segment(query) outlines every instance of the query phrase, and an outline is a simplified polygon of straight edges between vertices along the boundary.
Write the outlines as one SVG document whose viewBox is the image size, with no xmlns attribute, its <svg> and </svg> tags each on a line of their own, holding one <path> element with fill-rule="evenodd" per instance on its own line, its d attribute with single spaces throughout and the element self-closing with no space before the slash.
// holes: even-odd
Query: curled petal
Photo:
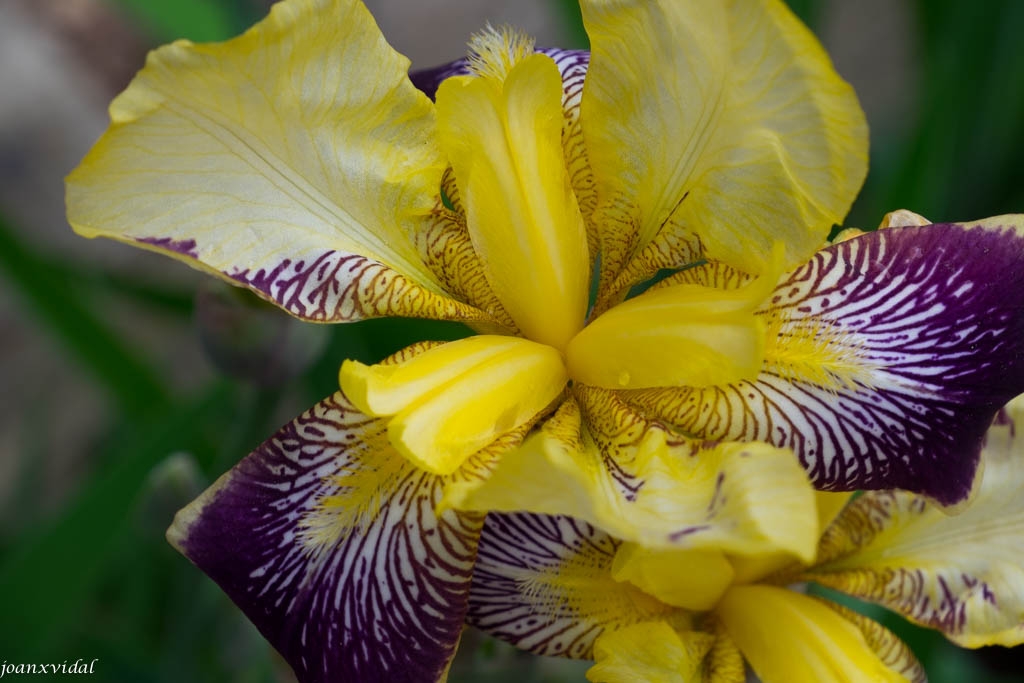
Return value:
<svg viewBox="0 0 1024 683">
<path fill-rule="evenodd" d="M 597 226 L 592 219 L 597 204 L 596 189 L 585 146 L 580 115 L 583 87 L 589 63 L 590 53 L 584 50 L 565 50 L 557 48 L 540 48 L 535 51 L 550 57 L 554 62 L 562 78 L 562 100 L 563 118 L 561 138 L 565 164 L 573 192 L 586 226 L 588 250 L 591 268 L 602 246 Z M 471 74 L 469 59 L 463 58 L 437 67 L 411 72 L 410 77 L 414 85 L 433 99 L 440 84 L 447 78 Z M 454 176 L 450 176 L 451 182 L 445 184 L 445 190 L 458 212 L 464 213 Z M 680 259 L 673 259 L 667 267 L 673 267 L 679 263 Z"/>
<path fill-rule="evenodd" d="M 455 76 L 470 75 L 469 58 L 464 57 L 453 61 L 436 66 L 416 70 L 409 73 L 409 79 L 416 88 L 433 100 L 440 85 L 446 79 Z"/>
<path fill-rule="evenodd" d="M 772 292 L 778 277 L 781 250 L 775 250 L 776 270 L 738 288 L 728 289 L 687 284 L 679 284 L 646 292 L 603 313 L 573 338 L 565 352 L 571 377 L 582 383 L 612 389 L 629 389 L 664 386 L 707 386 L 756 378 L 764 359 L 766 329 L 763 317 L 754 314 Z"/>
<path fill-rule="evenodd" d="M 627 581 L 667 604 L 693 611 L 707 611 L 712 609 L 734 580 L 735 573 L 729 560 L 722 552 L 715 550 L 663 549 L 649 549 L 633 543 L 624 543 L 617 552 L 612 569 L 613 576 L 620 581 Z"/>
<path fill-rule="evenodd" d="M 76 231 L 87 237 L 105 236 L 158 251 L 247 287 L 299 317 L 320 322 L 346 321 L 381 315 L 471 320 L 488 320 L 485 313 L 447 297 L 418 252 L 412 236 L 423 216 L 432 211 L 445 161 L 434 144 L 434 118 L 431 104 L 406 78 L 407 60 L 389 47 L 364 6 L 356 0 L 288 0 L 275 6 L 267 18 L 239 37 L 223 43 L 196 45 L 183 40 L 151 52 L 146 66 L 110 107 L 112 125 L 67 181 L 68 218 Z"/>
<path fill-rule="evenodd" d="M 669 613 L 673 610 L 627 583 L 618 582 L 612 577 L 611 567 L 619 541 L 581 521 L 556 516 L 494 513 L 488 515 L 480 542 L 469 602 L 468 623 L 532 653 L 590 659 L 594 641 L 601 633 Z"/>
<path fill-rule="evenodd" d="M 830 490 L 901 488 L 923 493 L 947 506 L 964 500 L 970 493 L 984 433 L 999 407 L 1024 389 L 1024 316 L 1020 315 L 1024 293 L 1024 217 L 1005 216 L 972 223 L 888 228 L 830 246 L 782 280 L 762 314 L 770 331 L 764 366 L 758 380 L 702 389 L 661 389 L 628 393 L 627 399 L 639 408 L 699 437 L 719 440 L 761 440 L 795 450 L 817 487 Z"/>
<path fill-rule="evenodd" d="M 1012 646 L 1024 642 L 1024 468 L 1020 430 L 1024 420 L 1024 404 L 1018 399 L 991 429 L 983 456 L 984 469 L 981 484 L 970 504 L 956 516 L 948 516 L 921 497 L 903 492 L 870 492 L 853 501 L 824 534 L 820 545 L 818 564 L 806 573 L 805 578 L 883 605 L 920 624 L 940 629 L 953 641 L 968 648 L 992 644 Z"/>
<path fill-rule="evenodd" d="M 620 538 L 654 548 L 708 549 L 744 555 L 780 550 L 809 562 L 818 537 L 813 492 L 792 453 L 760 444 L 720 444 L 704 448 L 651 424 L 617 400 L 611 392 L 576 387 L 578 399 L 570 399 L 516 450 L 505 454 L 489 479 L 474 489 L 449 486 L 446 501 L 458 509 L 489 511 L 522 511 L 566 515 L 589 522 Z"/>
<path fill-rule="evenodd" d="M 340 380 L 345 394 L 365 413 L 377 416 L 392 416 L 388 423 L 388 434 L 395 448 L 417 466 L 439 475 L 448 475 L 460 468 L 467 458 L 502 435 L 532 422 L 561 395 L 567 379 L 560 355 L 554 348 L 517 337 L 480 335 L 437 346 L 399 361 L 370 366 L 350 360 L 343 363 Z"/>
<path fill-rule="evenodd" d="M 665 622 L 648 622 L 604 633 L 595 644 L 595 666 L 586 672 L 589 680 L 601 683 L 633 683 L 637 681 L 656 681 L 660 683 L 742 683 L 746 678 L 742 658 L 725 633 L 710 633 L 695 631 L 678 632 Z"/>
<path fill-rule="evenodd" d="M 434 515 L 442 494 L 443 480 L 414 468 L 389 446 L 383 421 L 360 414 L 338 393 L 289 423 L 178 515 L 167 535 L 172 544 L 217 582 L 289 662 L 303 683 L 402 681 L 442 681 L 461 633 L 482 517 L 450 512 Z"/>
</svg>

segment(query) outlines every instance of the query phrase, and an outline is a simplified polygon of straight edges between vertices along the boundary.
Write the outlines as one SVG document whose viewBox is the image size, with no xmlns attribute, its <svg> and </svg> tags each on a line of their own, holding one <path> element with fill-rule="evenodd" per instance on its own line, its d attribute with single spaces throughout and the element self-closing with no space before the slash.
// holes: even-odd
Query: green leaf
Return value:
<svg viewBox="0 0 1024 683">
<path fill-rule="evenodd" d="M 248 24 L 240 11 L 227 3 L 208 0 L 113 0 L 114 4 L 122 7 L 148 29 L 154 39 L 163 42 L 184 38 L 199 42 L 224 40 L 244 30 Z"/>
<path fill-rule="evenodd" d="M 786 0 L 789 7 L 803 22 L 813 29 L 816 28 L 815 23 L 819 13 L 821 3 L 820 0 Z"/>
</svg>

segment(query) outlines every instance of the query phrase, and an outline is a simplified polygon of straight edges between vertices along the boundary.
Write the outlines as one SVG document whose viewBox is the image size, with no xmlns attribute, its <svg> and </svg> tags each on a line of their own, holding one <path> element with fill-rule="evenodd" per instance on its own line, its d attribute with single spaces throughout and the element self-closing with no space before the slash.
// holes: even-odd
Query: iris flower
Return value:
<svg viewBox="0 0 1024 683">
<path fill-rule="evenodd" d="M 470 41 L 470 58 L 408 77 L 409 62 L 390 48 L 359 0 L 284 0 L 243 36 L 220 44 L 173 43 L 151 53 L 143 70 L 111 106 L 111 126 L 67 181 L 68 218 L 79 235 L 108 237 L 163 253 L 251 290 L 301 319 L 330 324 L 384 315 L 463 321 L 479 334 L 447 344 L 418 343 L 377 365 L 343 364 L 339 391 L 284 427 L 177 516 L 169 540 L 226 590 L 305 681 L 441 680 L 461 634 L 484 513 L 497 510 L 571 516 L 646 548 L 756 556 L 778 551 L 808 560 L 813 556 L 814 486 L 834 490 L 906 487 L 950 506 L 969 496 L 983 433 L 998 408 L 1024 388 L 1020 217 L 883 230 L 829 246 L 824 237 L 846 214 L 866 171 L 867 128 L 852 89 L 837 76 L 820 45 L 779 0 L 582 1 L 592 51 L 537 50 L 515 31 L 487 29 Z"/>
<path fill-rule="evenodd" d="M 783 556 L 740 559 L 688 550 L 651 550 L 619 539 L 572 518 L 514 513 L 489 515 L 482 535 L 470 602 L 470 622 L 530 652 L 596 658 L 586 677 L 595 682 L 740 683 L 745 682 L 744 659 L 763 683 L 816 683 L 822 681 L 925 681 L 925 671 L 904 643 L 882 625 L 834 602 L 806 593 L 810 582 L 883 606 L 920 625 L 936 629 L 960 646 L 1015 645 L 1024 642 L 1024 398 L 1015 399 L 989 430 L 983 454 L 984 472 L 973 502 L 961 515 L 949 516 L 923 496 L 903 491 L 871 491 L 848 502 L 852 494 L 818 493 L 822 532 L 814 560 L 803 564 Z"/>
</svg>

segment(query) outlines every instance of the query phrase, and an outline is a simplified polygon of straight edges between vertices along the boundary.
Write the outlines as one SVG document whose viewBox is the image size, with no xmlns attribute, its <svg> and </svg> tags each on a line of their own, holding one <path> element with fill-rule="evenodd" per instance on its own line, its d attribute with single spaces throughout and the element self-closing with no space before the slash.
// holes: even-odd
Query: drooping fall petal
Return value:
<svg viewBox="0 0 1024 683">
<path fill-rule="evenodd" d="M 508 514 L 493 513 L 488 515 L 480 542 L 469 602 L 467 622 L 522 649 L 538 654 L 590 659 L 594 641 L 602 632 L 647 620 L 669 613 L 672 609 L 628 584 L 618 582 L 611 576 L 611 566 L 619 541 L 583 522 L 564 517 L 516 513 Z"/>
<path fill-rule="evenodd" d="M 970 494 L 984 433 L 999 408 L 1024 389 L 1024 233 L 1024 216 L 1004 216 L 971 223 L 889 228 L 832 245 L 784 278 L 762 312 L 771 334 L 758 380 L 702 389 L 680 388 L 627 392 L 629 402 L 691 434 L 714 440 L 761 440 L 795 450 L 817 487 L 832 490 L 902 488 L 923 493 L 944 504 L 958 503 Z"/>
<path fill-rule="evenodd" d="M 760 444 L 731 443 L 702 447 L 647 421 L 603 390 L 577 388 L 579 400 L 571 398 L 516 450 L 506 453 L 486 481 L 475 487 L 449 486 L 445 501 L 458 509 L 485 511 L 521 511 L 570 516 L 598 526 L 620 539 L 638 542 L 652 548 L 712 549 L 746 556 L 778 549 L 809 562 L 818 537 L 813 490 L 790 452 Z"/>
<path fill-rule="evenodd" d="M 74 230 L 87 237 L 105 236 L 162 252 L 251 289 L 298 317 L 322 322 L 345 321 L 380 315 L 487 320 L 487 314 L 445 296 L 414 244 L 413 232 L 433 206 L 445 162 L 433 141 L 434 121 L 431 103 L 407 81 L 408 61 L 389 47 L 365 7 L 357 0 L 288 0 L 275 6 L 268 17 L 241 36 L 223 43 L 195 45 L 183 40 L 151 52 L 146 66 L 110 107 L 111 127 L 67 180 L 68 215 Z"/>
<path fill-rule="evenodd" d="M 948 516 L 921 497 L 905 492 L 870 492 L 853 501 L 824 534 L 819 550 L 819 562 L 805 574 L 807 578 L 855 596 L 879 603 L 920 624 L 941 630 L 953 641 L 968 648 L 992 644 L 1011 646 L 1024 642 L 1024 463 L 1021 459 L 1024 419 L 1024 403 L 1018 398 L 989 431 L 983 455 L 983 472 L 980 487 L 968 506 L 957 515 Z"/>
<path fill-rule="evenodd" d="M 173 544 L 223 588 L 291 665 L 302 683 L 401 681 L 412 683 L 442 680 L 461 634 L 481 517 L 451 512 L 435 516 L 435 507 L 442 495 L 443 479 L 415 469 L 387 442 L 386 421 L 361 415 L 338 392 L 284 427 L 177 516 L 168 536 Z"/>
<path fill-rule="evenodd" d="M 598 222 L 602 223 L 604 275 L 612 277 L 643 248 L 660 238 L 686 245 L 679 235 L 698 236 L 708 255 L 754 273 L 760 272 L 774 240 L 784 241 L 788 267 L 809 258 L 831 226 L 844 217 L 866 173 L 867 129 L 853 91 L 834 71 L 827 56 L 809 30 L 778 0 L 733 0 L 729 2 L 696 2 L 587 0 L 581 3 L 592 52 L 582 103 L 583 131 L 599 197 Z"/>
</svg>

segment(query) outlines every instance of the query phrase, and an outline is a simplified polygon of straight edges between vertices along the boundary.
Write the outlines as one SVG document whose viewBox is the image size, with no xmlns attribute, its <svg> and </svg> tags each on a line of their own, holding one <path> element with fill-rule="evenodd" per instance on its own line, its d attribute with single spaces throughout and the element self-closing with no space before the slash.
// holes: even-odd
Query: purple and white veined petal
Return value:
<svg viewBox="0 0 1024 683">
<path fill-rule="evenodd" d="M 947 506 L 963 500 L 970 494 L 984 434 L 999 408 L 1024 389 L 1024 239 L 1021 216 L 1002 216 L 972 223 L 890 228 L 832 245 L 785 277 L 764 312 L 772 332 L 764 369 L 756 381 L 703 389 L 671 388 L 630 392 L 629 401 L 688 432 L 707 439 L 760 440 L 795 450 L 817 487 L 828 490 L 902 488 L 922 493 Z"/>
<path fill-rule="evenodd" d="M 433 100 L 439 86 L 445 79 L 456 76 L 469 75 L 471 71 L 468 58 L 464 57 L 441 65 L 416 70 L 409 72 L 409 78 L 414 86 Z M 558 48 L 539 48 L 534 51 L 545 54 L 554 60 L 565 80 L 574 84 L 572 89 L 577 108 L 579 100 L 579 91 L 582 87 L 582 80 L 589 58 L 589 52 L 584 50 L 566 50 Z M 570 89 L 567 84 L 567 98 Z"/>
<path fill-rule="evenodd" d="M 168 534 L 170 542 L 219 584 L 293 667 L 302 683 L 405 681 L 442 681 L 461 634 L 481 517 L 448 511 L 437 517 L 434 512 L 442 492 L 443 480 L 414 468 L 388 445 L 385 421 L 358 414 L 339 392 L 290 422 L 178 515 Z"/>
<path fill-rule="evenodd" d="M 610 567 L 621 542 L 588 524 L 568 517 L 513 513 L 493 513 L 488 515 L 480 541 L 470 594 L 467 623 L 535 654 L 590 659 L 594 641 L 607 629 L 616 629 L 666 614 L 673 610 L 629 584 L 614 581 Z"/>
<path fill-rule="evenodd" d="M 822 537 L 817 562 L 798 579 L 814 581 L 857 597 L 879 603 L 917 623 L 941 630 L 949 639 L 966 648 L 993 644 L 1013 646 L 1024 642 L 1024 461 L 1021 457 L 1024 419 L 1024 396 L 1013 400 L 988 431 L 982 455 L 983 466 L 980 485 L 966 508 L 951 517 L 922 498 L 906 492 L 876 491 L 863 494 L 842 511 Z"/>
</svg>

